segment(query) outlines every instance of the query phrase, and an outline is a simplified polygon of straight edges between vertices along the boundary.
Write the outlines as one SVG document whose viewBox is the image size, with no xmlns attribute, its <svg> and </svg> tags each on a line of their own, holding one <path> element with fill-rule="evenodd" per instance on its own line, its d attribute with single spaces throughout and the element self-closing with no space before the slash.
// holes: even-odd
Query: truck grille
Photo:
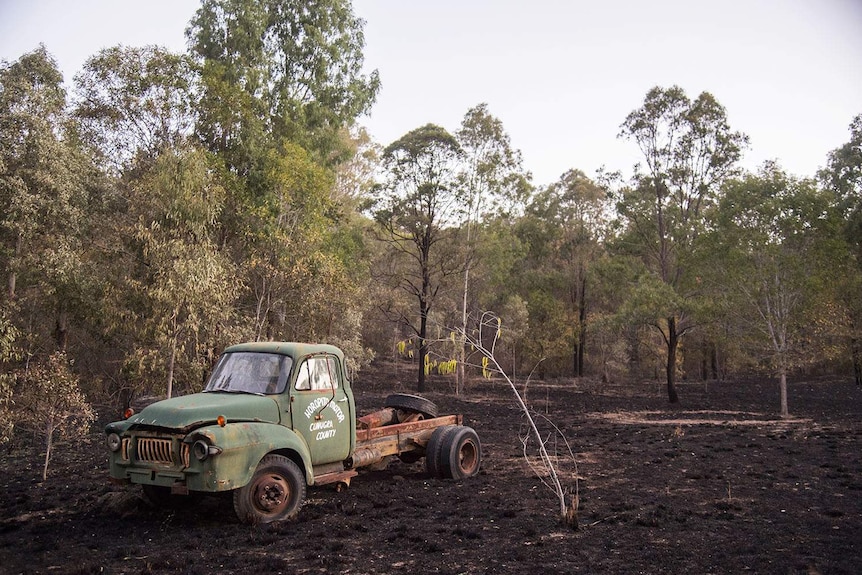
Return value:
<svg viewBox="0 0 862 575">
<path fill-rule="evenodd" d="M 136 444 L 135 458 L 137 462 L 164 465 L 173 465 L 177 462 L 184 467 L 188 467 L 190 462 L 190 446 L 185 443 L 177 443 L 172 439 L 144 437 L 137 437 Z M 122 449 L 124 457 L 128 460 L 128 443 L 124 442 Z M 179 453 L 178 457 L 174 457 L 173 446 L 178 445 L 179 449 Z"/>
<path fill-rule="evenodd" d="M 141 462 L 154 463 L 169 465 L 173 463 L 172 454 L 172 442 L 170 439 L 138 438 L 136 445 L 136 459 Z"/>
</svg>

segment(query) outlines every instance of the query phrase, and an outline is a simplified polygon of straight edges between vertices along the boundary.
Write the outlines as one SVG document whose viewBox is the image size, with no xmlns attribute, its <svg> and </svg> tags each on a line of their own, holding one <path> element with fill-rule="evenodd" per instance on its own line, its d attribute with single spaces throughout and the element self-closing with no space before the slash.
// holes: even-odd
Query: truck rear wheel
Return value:
<svg viewBox="0 0 862 575">
<path fill-rule="evenodd" d="M 246 523 L 267 523 L 295 518 L 303 504 L 306 494 L 306 483 L 302 472 L 296 464 L 288 458 L 280 455 L 267 455 L 260 461 L 254 474 L 248 484 L 234 491 L 233 498 L 235 511 L 239 519 Z"/>
<path fill-rule="evenodd" d="M 455 426 L 455 428 L 444 436 L 441 446 L 439 464 L 440 472 L 444 478 L 461 479 L 473 476 L 478 472 L 481 464 L 481 445 L 477 434 L 472 428 L 464 426 Z"/>
<path fill-rule="evenodd" d="M 426 470 L 430 476 L 438 478 L 443 478 L 442 459 L 442 454 L 448 435 L 456 430 L 459 426 L 451 425 L 445 425 L 436 428 L 432 434 L 426 446 L 426 455 L 425 464 Z"/>
<path fill-rule="evenodd" d="M 407 394 L 392 394 L 386 398 L 384 406 L 401 410 L 419 413 L 429 419 L 437 417 L 439 412 L 437 405 L 425 398 L 419 396 Z"/>
</svg>

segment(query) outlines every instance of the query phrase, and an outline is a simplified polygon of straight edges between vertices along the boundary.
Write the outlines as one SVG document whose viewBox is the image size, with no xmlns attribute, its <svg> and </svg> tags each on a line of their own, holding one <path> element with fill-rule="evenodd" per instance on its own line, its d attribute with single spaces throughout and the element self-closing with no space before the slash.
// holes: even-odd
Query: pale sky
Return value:
<svg viewBox="0 0 862 575">
<path fill-rule="evenodd" d="M 397 0 L 354 0 L 354 11 L 366 21 L 366 67 L 379 70 L 383 86 L 370 116 L 359 120 L 383 146 L 429 121 L 455 132 L 468 109 L 484 101 L 505 126 L 538 185 L 550 184 L 568 169 L 577 168 L 592 176 L 600 166 L 629 175 L 640 155 L 634 143 L 616 138 L 621 122 L 640 105 L 650 87 L 680 85 L 692 99 L 708 90 L 726 107 L 731 128 L 747 133 L 752 140 L 742 165 L 750 170 L 771 158 L 795 176 L 812 176 L 826 161 L 827 152 L 849 141 L 849 123 L 862 109 L 862 0 L 604 0 L 436 0 L 428 2 Z M 177 51 L 185 50 L 184 29 L 200 1 L 196 0 L 0 0 L 0 60 L 13 61 L 42 42 L 57 60 L 69 86 L 85 60 L 105 46 L 159 44 Z"/>
</svg>

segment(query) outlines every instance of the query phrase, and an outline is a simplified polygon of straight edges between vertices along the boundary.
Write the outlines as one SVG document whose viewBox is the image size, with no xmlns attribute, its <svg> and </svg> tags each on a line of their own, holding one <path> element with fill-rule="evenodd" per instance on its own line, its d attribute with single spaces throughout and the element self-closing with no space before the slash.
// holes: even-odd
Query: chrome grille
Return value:
<svg viewBox="0 0 862 575">
<path fill-rule="evenodd" d="M 183 443 L 180 448 L 181 450 L 180 454 L 182 463 L 184 467 L 188 467 L 190 462 L 190 447 L 187 443 Z"/>
<path fill-rule="evenodd" d="M 172 454 L 172 439 L 138 438 L 136 444 L 136 457 L 137 461 L 170 465 L 173 463 Z"/>
<path fill-rule="evenodd" d="M 121 445 L 121 455 L 122 459 L 128 461 L 129 459 L 129 454 L 130 438 L 123 438 Z"/>
</svg>

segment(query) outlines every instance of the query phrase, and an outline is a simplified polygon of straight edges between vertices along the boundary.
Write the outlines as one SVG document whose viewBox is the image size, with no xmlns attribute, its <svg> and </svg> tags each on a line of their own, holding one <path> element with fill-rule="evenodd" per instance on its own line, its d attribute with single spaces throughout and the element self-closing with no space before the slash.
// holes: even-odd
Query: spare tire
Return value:
<svg viewBox="0 0 862 575">
<path fill-rule="evenodd" d="M 392 394 L 386 398 L 384 406 L 389 408 L 393 408 L 405 411 L 409 411 L 421 414 L 427 418 L 436 418 L 439 412 L 436 404 L 425 398 L 419 396 L 407 394 Z"/>
</svg>

